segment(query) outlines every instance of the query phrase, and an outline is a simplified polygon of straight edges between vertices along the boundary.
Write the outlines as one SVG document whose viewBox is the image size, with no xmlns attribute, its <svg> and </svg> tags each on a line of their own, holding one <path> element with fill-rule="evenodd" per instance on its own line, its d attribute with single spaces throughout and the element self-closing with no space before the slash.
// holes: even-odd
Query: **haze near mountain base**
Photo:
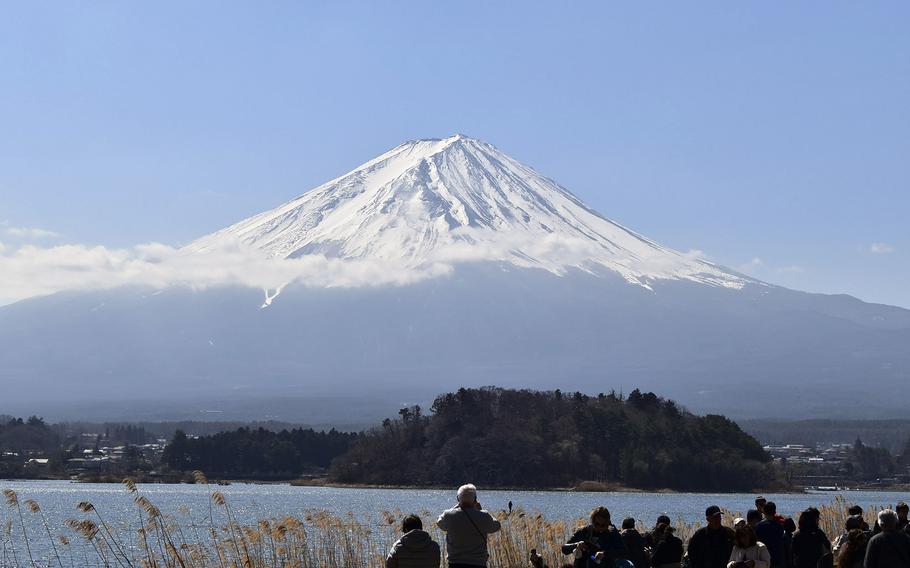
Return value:
<svg viewBox="0 0 910 568">
<path fill-rule="evenodd" d="M 237 246 L 256 261 L 241 282 L 247 286 L 269 271 L 264 310 L 261 292 L 227 279 L 215 287 L 121 288 L 57 294 L 0 308 L 0 379 L 15 411 L 73 413 L 92 418 L 110 417 L 118 406 L 80 402 L 133 400 L 132 414 L 144 408 L 162 418 L 170 409 L 227 410 L 249 417 L 309 420 L 302 408 L 287 401 L 332 397 L 340 411 L 381 399 L 378 417 L 403 402 L 427 401 L 440 391 L 487 384 L 601 392 L 638 387 L 670 397 L 695 410 L 717 411 L 735 417 L 867 416 L 901 412 L 904 404 L 894 396 L 910 376 L 910 311 L 846 297 L 805 294 L 766 284 L 661 245 L 599 215 L 564 188 L 484 142 L 457 135 L 447 139 L 408 142 L 280 206 L 197 240 L 179 253 L 185 265 Z"/>
</svg>

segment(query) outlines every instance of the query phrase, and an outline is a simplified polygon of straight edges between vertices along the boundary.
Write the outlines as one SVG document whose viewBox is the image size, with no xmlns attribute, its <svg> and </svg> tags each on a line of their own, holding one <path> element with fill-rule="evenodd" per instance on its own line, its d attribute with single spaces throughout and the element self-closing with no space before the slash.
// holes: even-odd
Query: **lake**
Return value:
<svg viewBox="0 0 910 568">
<path fill-rule="evenodd" d="M 218 490 L 224 494 L 238 520 L 243 523 L 271 517 L 302 516 L 305 511 L 322 510 L 341 516 L 353 513 L 358 520 L 367 524 L 381 524 L 383 511 L 436 515 L 453 504 L 456 490 L 410 489 L 365 489 L 314 487 L 297 487 L 275 484 L 235 484 L 227 486 L 175 485 L 151 484 L 139 486 L 139 492 L 147 497 L 166 515 L 173 515 L 177 522 L 186 526 L 205 523 L 208 517 L 211 491 Z M 597 493 L 541 491 L 486 491 L 481 486 L 478 498 L 488 510 L 504 510 L 511 499 L 516 508 L 542 513 L 548 520 L 563 520 L 571 524 L 599 505 L 608 506 L 617 524 L 624 517 L 631 516 L 651 527 L 659 514 L 666 514 L 675 521 L 693 522 L 702 520 L 705 508 L 712 503 L 735 512 L 744 512 L 753 506 L 755 494 L 628 493 Z M 0 481 L 0 487 L 17 491 L 28 531 L 46 541 L 46 532 L 38 517 L 23 505 L 28 498 L 37 501 L 48 520 L 52 533 L 73 535 L 64 522 L 70 518 L 81 519 L 87 516 L 75 507 L 81 501 L 91 502 L 110 525 L 123 532 L 138 525 L 136 508 L 124 487 L 118 484 L 83 484 L 64 481 Z M 867 507 L 893 504 L 910 496 L 903 493 L 849 491 L 802 494 L 764 494 L 777 503 L 779 511 L 786 515 L 794 515 L 809 506 L 829 504 L 839 495 L 848 501 Z M 1 507 L 0 518 L 3 528 L 16 513 L 15 508 Z M 22 537 L 14 533 L 14 540 Z M 44 556 L 47 550 L 38 550 Z M 216 516 L 222 513 L 216 508 Z"/>
</svg>

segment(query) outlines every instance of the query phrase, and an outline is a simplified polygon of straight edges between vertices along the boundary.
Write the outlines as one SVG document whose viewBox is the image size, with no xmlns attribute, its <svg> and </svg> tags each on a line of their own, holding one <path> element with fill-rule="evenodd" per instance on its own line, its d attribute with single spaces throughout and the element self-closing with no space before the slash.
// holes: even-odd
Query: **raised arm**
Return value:
<svg viewBox="0 0 910 568">
<path fill-rule="evenodd" d="M 486 511 L 481 511 L 485 513 L 484 520 L 484 528 L 487 533 L 495 533 L 501 529 L 501 523 L 493 515 Z"/>
<path fill-rule="evenodd" d="M 448 527 L 448 517 L 444 511 L 438 518 L 436 522 L 436 526 L 443 531 L 447 531 Z"/>
</svg>

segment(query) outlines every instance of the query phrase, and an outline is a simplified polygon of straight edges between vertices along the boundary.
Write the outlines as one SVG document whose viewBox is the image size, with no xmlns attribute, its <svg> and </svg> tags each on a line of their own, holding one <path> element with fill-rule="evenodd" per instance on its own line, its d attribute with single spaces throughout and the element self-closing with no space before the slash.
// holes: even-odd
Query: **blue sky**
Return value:
<svg viewBox="0 0 910 568">
<path fill-rule="evenodd" d="M 867 300 L 910 306 L 910 110 L 910 4 L 827 2 L 773 4 L 754 2 L 642 3 L 208 2 L 103 3 L 7 4 L 0 22 L 0 249 L 70 243 L 124 247 L 154 241 L 176 245 L 282 202 L 406 140 L 462 133 L 486 140 L 563 184 L 605 215 L 676 249 L 700 249 L 715 261 L 788 287 L 819 292 L 846 292 Z"/>
</svg>

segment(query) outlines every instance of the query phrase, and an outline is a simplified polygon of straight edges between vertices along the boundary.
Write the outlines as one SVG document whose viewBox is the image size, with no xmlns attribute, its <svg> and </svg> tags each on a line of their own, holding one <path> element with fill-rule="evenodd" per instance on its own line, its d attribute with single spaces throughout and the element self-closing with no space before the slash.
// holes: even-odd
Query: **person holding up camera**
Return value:
<svg viewBox="0 0 910 568">
<path fill-rule="evenodd" d="M 449 568 L 486 568 L 489 557 L 487 543 L 488 535 L 500 531 L 501 523 L 482 508 L 477 498 L 477 490 L 474 485 L 468 484 L 460 487 L 457 492 L 457 506 L 442 512 L 437 521 L 437 526 L 446 533 L 446 551 Z"/>
<path fill-rule="evenodd" d="M 590 524 L 578 530 L 567 542 L 562 548 L 563 555 L 574 555 L 574 568 L 587 568 L 614 567 L 618 561 L 624 561 L 628 559 L 628 551 L 619 532 L 612 524 L 609 510 L 605 507 L 597 507 L 590 513 Z"/>
</svg>

